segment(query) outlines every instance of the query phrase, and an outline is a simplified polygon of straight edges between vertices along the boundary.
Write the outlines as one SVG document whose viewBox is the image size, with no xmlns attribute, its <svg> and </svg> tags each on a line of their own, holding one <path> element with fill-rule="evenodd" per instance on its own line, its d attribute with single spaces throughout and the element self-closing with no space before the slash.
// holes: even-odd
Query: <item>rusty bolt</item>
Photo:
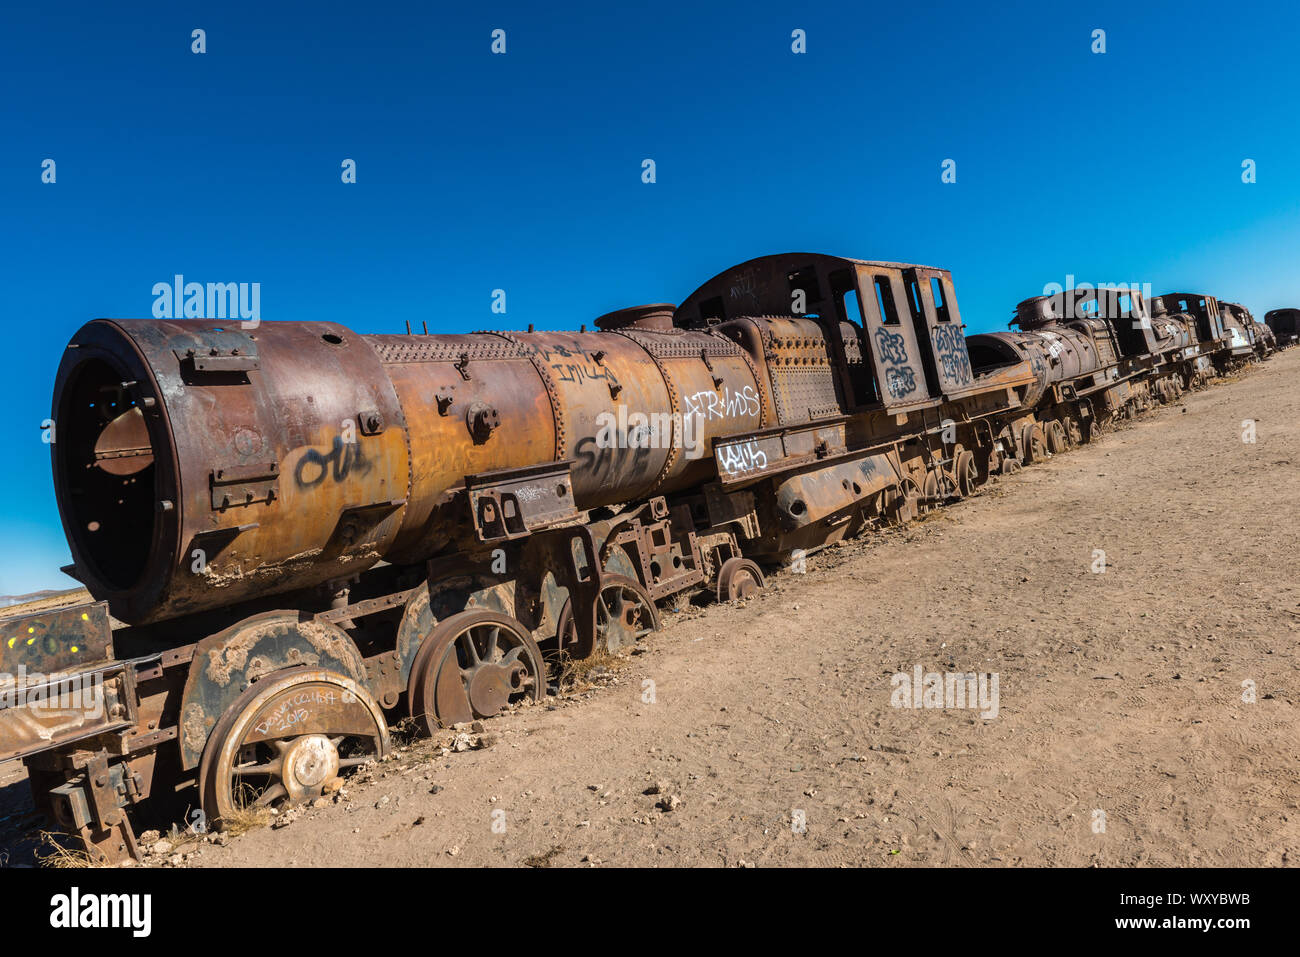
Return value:
<svg viewBox="0 0 1300 957">
<path fill-rule="evenodd" d="M 500 425 L 500 416 L 498 410 L 481 402 L 474 402 L 467 411 L 466 420 L 471 435 L 476 443 L 485 442 Z"/>
</svg>

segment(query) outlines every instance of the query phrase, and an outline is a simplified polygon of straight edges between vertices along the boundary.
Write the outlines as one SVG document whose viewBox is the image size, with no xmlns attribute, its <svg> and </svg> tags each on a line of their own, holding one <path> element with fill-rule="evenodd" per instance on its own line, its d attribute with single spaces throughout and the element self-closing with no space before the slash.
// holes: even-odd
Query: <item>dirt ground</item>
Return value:
<svg viewBox="0 0 1300 957">
<path fill-rule="evenodd" d="M 737 866 L 1289 865 L 1300 859 L 1299 594 L 1295 516 L 1300 510 L 1300 348 L 1245 375 L 1193 395 L 1089 446 L 1051 459 L 909 527 L 811 556 L 805 574 L 775 574 L 761 598 L 665 616 L 666 629 L 582 694 L 487 721 L 490 746 L 457 754 L 419 741 L 346 786 L 339 801 L 300 812 L 288 827 L 254 829 L 222 846 L 188 844 L 186 866 L 273 865 L 439 866 L 704 865 Z M 998 674 L 997 716 L 965 708 L 895 708 L 893 674 L 923 672 Z M 1257 442 L 1243 442 L 1243 420 L 1256 421 Z"/>
</svg>

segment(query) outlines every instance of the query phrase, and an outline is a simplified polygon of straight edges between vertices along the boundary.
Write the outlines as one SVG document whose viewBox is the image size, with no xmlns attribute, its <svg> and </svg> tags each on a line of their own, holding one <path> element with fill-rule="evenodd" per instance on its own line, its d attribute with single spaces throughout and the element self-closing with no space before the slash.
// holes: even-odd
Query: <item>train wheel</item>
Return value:
<svg viewBox="0 0 1300 957">
<path fill-rule="evenodd" d="M 928 471 L 923 481 L 918 509 L 919 515 L 926 515 L 935 511 L 939 506 L 941 495 L 941 485 L 938 473 L 934 471 Z"/>
<path fill-rule="evenodd" d="M 1087 439 L 1086 431 L 1081 426 L 1077 418 L 1071 417 L 1067 420 L 1066 431 L 1068 440 L 1071 446 L 1078 446 L 1084 444 Z"/>
<path fill-rule="evenodd" d="M 322 795 L 326 788 L 337 784 L 342 771 L 382 757 L 389 749 L 389 735 L 381 708 L 368 691 L 343 674 L 301 666 L 274 673 L 252 684 L 230 707 L 213 729 L 201 760 L 198 780 L 202 807 L 209 821 L 229 820 L 239 810 L 252 807 L 278 807 L 301 803 Z"/>
<path fill-rule="evenodd" d="M 904 525 L 917 518 L 920 513 L 920 489 L 911 478 L 903 478 L 898 485 L 882 493 L 882 510 L 888 524 L 897 527 Z"/>
<path fill-rule="evenodd" d="M 962 450 L 956 457 L 954 461 L 954 473 L 959 494 L 964 497 L 974 494 L 979 484 L 979 473 L 974 454 L 968 450 Z"/>
<path fill-rule="evenodd" d="M 625 576 L 607 574 L 596 602 L 596 633 L 595 648 L 608 653 L 617 653 L 633 646 L 637 640 L 652 632 L 659 630 L 660 624 L 656 608 L 645 589 L 635 580 Z M 560 614 L 558 632 L 560 649 L 577 658 L 588 658 L 594 651 L 581 649 L 577 630 L 572 615 L 571 602 L 567 600 Z"/>
<path fill-rule="evenodd" d="M 1066 451 L 1068 447 L 1068 441 L 1065 427 L 1060 420 L 1051 420 L 1046 429 L 1046 448 L 1053 455 Z"/>
<path fill-rule="evenodd" d="M 1023 464 L 1028 465 L 1044 460 L 1047 454 L 1047 448 L 1043 426 L 1038 423 L 1024 426 L 1022 433 L 1022 444 L 1024 451 L 1024 460 Z"/>
<path fill-rule="evenodd" d="M 636 580 L 622 576 L 606 576 L 596 603 L 596 647 L 612 654 L 631 649 L 639 639 L 660 628 L 656 607 L 645 590 Z"/>
<path fill-rule="evenodd" d="M 541 700 L 545 693 L 545 671 L 540 650 L 526 629 L 511 617 L 490 611 L 466 610 L 441 621 L 421 645 L 412 666 L 408 696 L 411 715 L 423 732 L 432 733 L 436 728 L 497 715 L 508 706 L 527 699 Z"/>
<path fill-rule="evenodd" d="M 755 597 L 764 589 L 764 578 L 760 569 L 753 561 L 738 557 L 733 557 L 725 562 L 719 572 L 717 586 L 717 597 L 719 602 L 724 602 Z"/>
</svg>

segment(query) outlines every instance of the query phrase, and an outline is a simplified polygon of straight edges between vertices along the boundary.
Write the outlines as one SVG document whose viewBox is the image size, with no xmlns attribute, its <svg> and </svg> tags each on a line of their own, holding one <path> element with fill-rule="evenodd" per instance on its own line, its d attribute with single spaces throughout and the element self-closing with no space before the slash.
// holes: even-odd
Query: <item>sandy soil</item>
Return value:
<svg viewBox="0 0 1300 957">
<path fill-rule="evenodd" d="M 758 600 L 665 616 L 667 628 L 585 693 L 488 721 L 491 746 L 457 754 L 420 741 L 347 786 L 339 802 L 303 811 L 286 827 L 250 831 L 224 846 L 188 845 L 188 865 L 715 865 L 734 866 L 1287 865 L 1300 856 L 1300 731 L 1296 515 L 1300 507 L 1299 348 L 1239 378 L 1188 397 L 1091 446 L 1053 458 L 904 530 L 845 545 L 809 559 L 806 574 L 780 573 Z M 925 671 L 998 674 L 997 717 L 966 709 L 907 709 L 891 706 L 892 674 Z M 1241 441 L 1245 419 L 1257 421 L 1258 442 Z"/>
</svg>

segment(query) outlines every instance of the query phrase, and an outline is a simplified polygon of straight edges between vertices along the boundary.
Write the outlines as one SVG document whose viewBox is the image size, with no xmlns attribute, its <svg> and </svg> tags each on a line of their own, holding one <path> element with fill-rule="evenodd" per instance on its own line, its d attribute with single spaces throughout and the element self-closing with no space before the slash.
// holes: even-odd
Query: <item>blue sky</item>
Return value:
<svg viewBox="0 0 1300 957">
<path fill-rule="evenodd" d="M 0 594 L 71 585 L 56 569 L 68 561 L 38 423 L 48 415 L 53 376 L 67 338 L 94 316 L 149 316 L 154 284 L 179 273 L 196 282 L 260 282 L 263 320 L 332 319 L 360 332 L 493 327 L 571 328 L 624 304 L 680 300 L 711 275 L 754 255 L 798 249 L 951 268 L 963 317 L 972 331 L 1003 328 L 1016 302 L 1071 274 L 1081 280 L 1150 282 L 1156 291 L 1204 289 L 1255 311 L 1300 303 L 1300 126 L 1294 122 L 1300 76 L 1292 55 L 1299 17 L 1290 4 L 1098 3 L 964 5 L 737 3 L 589 4 L 312 4 L 174 3 L 11 5 L 0 15 L 0 271 L 5 285 L 8 414 L 0 420 L 7 455 L 0 479 Z M 507 290 L 507 321 L 489 312 L 494 288 Z M 490 53 L 492 29 L 506 30 L 506 55 Z M 957 183 L 940 183 L 941 162 L 957 161 Z M 793 29 L 807 31 L 807 54 L 791 53 Z M 656 160 L 657 183 L 641 183 L 642 159 Z M 340 182 L 343 159 L 357 161 L 357 183 Z M 191 53 L 192 29 L 205 29 L 207 53 Z M 1105 29 L 1107 53 L 1091 53 L 1092 30 Z M 1244 158 L 1256 160 L 1257 183 L 1241 183 Z M 57 182 L 41 183 L 41 162 L 55 159 Z"/>
</svg>

